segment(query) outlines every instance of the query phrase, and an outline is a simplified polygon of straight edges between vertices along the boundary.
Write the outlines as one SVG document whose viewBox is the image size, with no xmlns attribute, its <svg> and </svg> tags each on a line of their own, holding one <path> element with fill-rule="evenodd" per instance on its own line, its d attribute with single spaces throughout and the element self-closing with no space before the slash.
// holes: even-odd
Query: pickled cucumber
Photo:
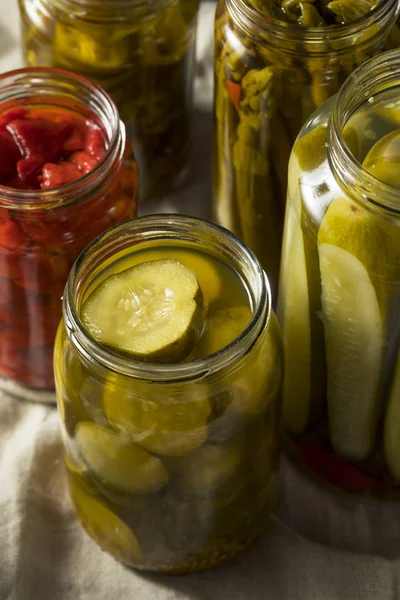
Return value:
<svg viewBox="0 0 400 600">
<path fill-rule="evenodd" d="M 380 180 L 396 188 L 400 188 L 400 130 L 396 130 L 382 137 L 378 142 L 377 141 L 368 153 L 363 163 L 363 167 Z"/>
<path fill-rule="evenodd" d="M 375 290 L 367 271 L 358 258 L 346 250 L 331 244 L 324 243 L 319 245 L 320 266 L 321 270 L 323 319 L 325 330 L 328 375 L 327 392 L 330 437 L 332 445 L 338 454 L 352 460 L 363 460 L 373 451 L 379 414 L 378 391 L 383 342 L 382 319 Z"/>
<path fill-rule="evenodd" d="M 81 315 L 85 326 L 96 341 L 141 361 L 161 363 L 173 363 L 182 361 L 192 349 L 200 336 L 204 323 L 204 312 L 203 295 L 195 275 L 177 260 L 167 259 L 145 262 L 108 277 L 89 297 L 84 304 Z"/>
<path fill-rule="evenodd" d="M 386 459 L 390 472 L 398 483 L 400 480 L 400 350 L 398 351 L 397 364 L 391 388 L 385 420 L 384 431 L 384 446 Z"/>
<path fill-rule="evenodd" d="M 131 388 L 123 380 L 117 376 L 110 375 L 105 385 L 103 399 L 105 411 L 110 423 L 129 436 L 136 443 L 150 451 L 163 456 L 183 456 L 201 446 L 207 438 L 207 420 L 211 410 L 206 386 L 196 385 L 191 384 L 186 394 L 176 390 L 173 386 L 159 385 L 156 391 L 142 388 L 138 385 Z"/>
<path fill-rule="evenodd" d="M 152 494 L 166 485 L 168 481 L 168 473 L 160 459 L 152 455 L 139 446 L 124 438 L 113 430 L 105 428 L 90 422 L 80 422 L 76 430 L 76 440 L 83 459 L 90 470 L 105 486 L 110 486 L 117 491 L 126 494 Z"/>
<path fill-rule="evenodd" d="M 197 357 L 206 357 L 217 352 L 231 343 L 244 331 L 251 321 L 252 315 L 252 310 L 248 307 L 232 307 L 234 308 L 219 309 L 208 316 L 204 332 L 196 348 L 195 352 Z"/>
</svg>

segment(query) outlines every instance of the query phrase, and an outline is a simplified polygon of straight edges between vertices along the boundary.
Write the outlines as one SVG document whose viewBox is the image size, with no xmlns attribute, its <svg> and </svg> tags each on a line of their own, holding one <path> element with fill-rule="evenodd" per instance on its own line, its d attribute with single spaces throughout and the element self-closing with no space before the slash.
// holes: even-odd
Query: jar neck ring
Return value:
<svg viewBox="0 0 400 600">
<path fill-rule="evenodd" d="M 0 207 L 21 211 L 25 210 L 34 211 L 65 206 L 91 194 L 102 185 L 112 171 L 121 162 L 125 146 L 125 129 L 119 118 L 117 108 L 106 92 L 85 77 L 62 70 L 48 67 L 20 69 L 0 75 L 0 112 L 22 103 L 27 105 L 44 104 L 79 110 L 88 118 L 92 118 L 101 128 L 107 140 L 107 150 L 104 157 L 93 170 L 72 183 L 50 190 L 23 190 L 10 188 L 0 185 Z"/>
<path fill-rule="evenodd" d="M 336 97 L 328 126 L 328 159 L 332 170 L 339 183 L 355 198 L 380 208 L 400 213 L 400 190 L 381 181 L 365 170 L 351 152 L 345 141 L 343 134 L 344 127 L 351 116 L 360 106 L 378 93 L 393 87 L 398 87 L 400 92 L 400 50 L 394 50 L 383 54 L 368 61 L 358 68 L 349 76 Z"/>
<path fill-rule="evenodd" d="M 238 24 L 245 34 L 252 39 L 257 38 L 290 53 L 299 55 L 299 44 L 305 44 L 304 50 L 300 50 L 304 55 L 321 56 L 336 56 L 350 51 L 356 45 L 372 45 L 377 38 L 387 35 L 400 11 L 398 0 L 382 0 L 373 10 L 354 22 L 344 25 L 335 25 L 320 27 L 306 28 L 269 17 L 247 4 L 246 0 L 225 0 L 227 10 L 233 22 Z M 373 26 L 378 26 L 379 30 L 369 38 L 365 39 L 365 32 L 367 28 Z"/>
<path fill-rule="evenodd" d="M 63 300 L 63 313 L 67 334 L 76 350 L 89 363 L 95 362 L 104 368 L 132 378 L 149 381 L 172 382 L 199 379 L 228 367 L 245 356 L 254 344 L 265 327 L 269 325 L 271 314 L 271 294 L 268 280 L 256 257 L 241 241 L 228 231 L 218 226 L 198 218 L 164 214 L 141 217 L 110 229 L 92 242 L 82 253 L 73 266 L 66 285 Z M 79 316 L 80 307 L 90 280 L 106 261 L 112 260 L 116 253 L 140 244 L 175 242 L 178 238 L 198 251 L 199 247 L 218 253 L 221 259 L 228 260 L 245 280 L 252 298 L 253 306 L 253 318 L 244 332 L 227 347 L 208 357 L 178 364 L 159 365 L 134 361 L 110 350 L 95 341 L 86 331 Z"/>
<path fill-rule="evenodd" d="M 102 23 L 105 19 L 107 23 L 113 23 L 129 21 L 133 18 L 140 23 L 141 20 L 146 21 L 154 16 L 154 14 L 178 3 L 179 0 L 75 0 L 40 0 L 43 12 L 51 14 L 57 11 L 71 19 L 86 20 L 95 23 Z"/>
</svg>

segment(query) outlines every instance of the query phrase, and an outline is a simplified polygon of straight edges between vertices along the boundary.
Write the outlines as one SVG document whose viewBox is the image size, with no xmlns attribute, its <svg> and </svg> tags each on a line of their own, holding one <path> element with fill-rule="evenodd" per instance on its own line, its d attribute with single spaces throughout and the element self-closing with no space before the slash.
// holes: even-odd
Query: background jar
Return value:
<svg viewBox="0 0 400 600">
<path fill-rule="evenodd" d="M 197 219 L 165 215 L 142 218 L 115 228 L 99 238 L 85 250 L 71 271 L 63 299 L 64 320 L 60 325 L 55 348 L 55 374 L 71 497 L 82 524 L 101 547 L 129 565 L 149 570 L 182 573 L 207 569 L 236 555 L 260 535 L 277 501 L 277 479 L 280 442 L 278 397 L 282 372 L 282 351 L 279 327 L 271 306 L 268 283 L 256 259 L 241 242 L 222 229 Z M 168 366 L 136 362 L 106 349 L 88 336 L 79 317 L 80 305 L 94 281 L 101 282 L 106 270 L 118 257 L 162 244 L 185 247 L 213 255 L 234 267 L 243 279 L 251 297 L 253 317 L 247 329 L 228 347 L 206 358 Z M 124 467 L 117 449 L 121 444 L 131 452 L 146 452 L 149 431 L 130 440 L 124 415 L 128 405 L 130 415 L 136 415 L 131 424 L 141 429 L 141 414 L 151 410 L 153 420 L 151 429 L 162 439 L 180 443 L 179 457 L 166 443 L 153 449 L 154 474 L 140 484 L 140 463 L 134 457 Z M 95 470 L 89 466 L 87 458 L 91 451 L 113 457 Z M 105 397 L 111 393 L 117 394 L 118 403 L 111 428 Z M 96 435 L 113 437 L 116 448 L 95 440 Z M 98 431 L 92 438 L 82 442 L 82 429 Z M 196 424 L 179 426 L 191 413 Z M 151 406 L 160 406 L 161 416 Z M 202 413 L 201 424 L 195 415 Z"/>
<path fill-rule="evenodd" d="M 398 183 L 388 179 L 387 171 L 393 159 L 387 149 L 387 141 L 398 136 L 400 119 L 400 53 L 394 51 L 372 59 L 351 75 L 335 99 L 329 100 L 310 118 L 302 130 L 291 154 L 278 312 L 283 329 L 286 363 L 283 393 L 285 422 L 292 439 L 289 449 L 293 455 L 332 484 L 350 491 L 371 492 L 379 496 L 398 492 L 400 477 L 399 465 L 400 317 L 400 193 Z"/>
<path fill-rule="evenodd" d="M 133 143 L 140 170 L 140 185 L 141 197 L 166 195 L 182 178 L 188 165 L 190 146 L 190 118 L 197 9 L 200 0 L 156 0 L 152 2 L 141 0 L 20 0 L 23 52 L 28 66 L 44 65 L 64 68 L 88 76 L 109 92 L 115 102 Z"/>
<path fill-rule="evenodd" d="M 271 284 L 273 298 L 276 299 L 287 180 L 287 168 L 292 145 L 301 127 L 314 110 L 337 91 L 348 75 L 359 65 L 373 55 L 387 48 L 399 46 L 399 37 L 396 16 L 398 5 L 397 0 L 383 0 L 378 7 L 361 19 L 345 26 L 322 27 L 309 29 L 266 18 L 250 6 L 250 0 L 219 0 L 215 28 L 215 109 L 213 191 L 213 216 L 218 223 L 230 229 L 245 241 L 256 254 L 267 273 Z"/>
<path fill-rule="evenodd" d="M 128 219 L 136 214 L 137 169 L 130 143 L 126 142 L 125 131 L 113 102 L 99 87 L 82 77 L 73 75 L 60 70 L 45 68 L 32 68 L 6 73 L 0 77 L 0 112 L 23 107 L 37 107 L 71 111 L 85 119 L 91 119 L 100 128 L 107 143 L 107 149 L 104 156 L 92 171 L 72 183 L 49 190 L 24 190 L 0 186 L 0 369 L 1 385 L 25 397 L 45 399 L 43 392 L 54 388 L 52 361 L 54 339 L 61 314 L 60 301 L 69 271 L 80 252 L 92 239 L 111 226 Z"/>
</svg>

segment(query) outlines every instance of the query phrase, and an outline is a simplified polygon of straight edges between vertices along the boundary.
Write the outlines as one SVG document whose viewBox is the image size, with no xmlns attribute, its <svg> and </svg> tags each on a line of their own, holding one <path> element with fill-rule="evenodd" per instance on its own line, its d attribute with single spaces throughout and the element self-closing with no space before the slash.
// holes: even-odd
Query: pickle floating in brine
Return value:
<svg viewBox="0 0 400 600">
<path fill-rule="evenodd" d="M 252 313 L 249 307 L 231 307 L 233 308 L 219 309 L 212 313 L 208 316 L 204 332 L 196 349 L 196 356 L 201 357 L 205 357 L 217 352 L 231 343 L 244 331 L 251 321 Z"/>
<path fill-rule="evenodd" d="M 396 188 L 400 188 L 400 130 L 396 130 L 382 137 L 371 149 L 368 153 L 363 162 L 363 167 L 380 180 Z"/>
<path fill-rule="evenodd" d="M 168 481 L 168 473 L 160 459 L 154 456 L 139 446 L 134 444 L 114 431 L 89 422 L 82 422 L 77 425 L 76 438 L 79 449 L 84 461 L 91 472 L 99 479 L 101 483 L 125 494 L 152 494 L 166 485 Z"/>
<path fill-rule="evenodd" d="M 203 296 L 195 274 L 175 259 L 166 259 L 145 262 L 108 277 L 87 299 L 82 309 L 82 319 L 90 334 L 99 342 L 118 351 L 123 352 L 139 361 L 162 363 L 173 363 L 182 361 L 195 345 L 202 331 L 204 323 Z"/>
<path fill-rule="evenodd" d="M 105 385 L 103 401 L 106 414 L 111 424 L 127 435 L 135 442 L 150 451 L 163 456 L 180 457 L 196 449 L 207 440 L 207 420 L 211 410 L 206 386 L 192 384 L 187 393 L 178 392 L 171 386 L 159 384 L 157 391 L 151 392 L 148 388 L 142 389 L 138 386 L 130 388 L 117 376 L 110 376 Z"/>
</svg>

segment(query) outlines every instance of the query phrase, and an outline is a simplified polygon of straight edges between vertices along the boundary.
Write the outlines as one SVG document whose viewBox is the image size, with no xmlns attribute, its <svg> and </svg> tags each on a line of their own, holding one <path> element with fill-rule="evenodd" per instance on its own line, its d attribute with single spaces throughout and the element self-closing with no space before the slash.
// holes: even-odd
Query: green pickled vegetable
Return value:
<svg viewBox="0 0 400 600">
<path fill-rule="evenodd" d="M 385 419 L 384 432 L 384 443 L 386 460 L 391 473 L 396 481 L 400 482 L 400 352 L 398 352 L 397 362 L 391 387 Z"/>
<path fill-rule="evenodd" d="M 141 361 L 163 363 L 179 362 L 192 350 L 202 331 L 204 321 L 203 296 L 195 275 L 177 260 L 166 259 L 144 262 L 117 274 L 109 276 L 87 299 L 82 309 L 82 319 L 90 334 L 99 342 Z"/>
</svg>

